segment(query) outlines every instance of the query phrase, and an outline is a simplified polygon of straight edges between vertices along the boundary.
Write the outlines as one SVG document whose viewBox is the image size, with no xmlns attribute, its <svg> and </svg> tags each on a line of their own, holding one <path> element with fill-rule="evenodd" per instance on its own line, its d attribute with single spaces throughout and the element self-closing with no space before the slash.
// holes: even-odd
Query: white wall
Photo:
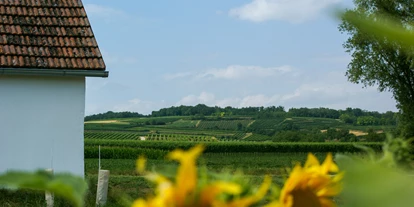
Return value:
<svg viewBox="0 0 414 207">
<path fill-rule="evenodd" d="M 0 76 L 0 173 L 4 172 L 11 169 L 26 170 L 31 170 L 53 168 L 55 172 L 70 172 L 84 177 L 84 157 L 83 126 L 85 102 L 85 77 L 41 77 L 19 76 Z"/>
</svg>

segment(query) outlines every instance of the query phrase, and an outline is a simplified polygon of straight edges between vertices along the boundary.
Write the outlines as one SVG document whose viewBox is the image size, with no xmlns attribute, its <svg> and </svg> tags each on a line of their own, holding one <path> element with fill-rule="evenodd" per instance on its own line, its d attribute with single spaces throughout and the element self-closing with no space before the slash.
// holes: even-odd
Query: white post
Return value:
<svg viewBox="0 0 414 207">
<path fill-rule="evenodd" d="M 98 156 L 99 160 L 98 158 L 99 162 L 98 160 L 99 164 L 99 170 L 101 170 L 101 159 L 100 148 L 100 144 L 99 147 L 99 158 Z"/>
<path fill-rule="evenodd" d="M 46 206 L 49 207 L 53 207 L 54 205 L 54 194 L 47 191 L 45 192 Z M 53 175 L 53 169 L 48 169 L 45 171 Z"/>
<path fill-rule="evenodd" d="M 107 198 L 108 187 L 109 175 L 109 170 L 99 170 L 98 179 L 97 191 L 96 196 L 97 194 L 96 201 L 96 205 L 98 206 L 102 206 L 106 204 Z"/>
</svg>

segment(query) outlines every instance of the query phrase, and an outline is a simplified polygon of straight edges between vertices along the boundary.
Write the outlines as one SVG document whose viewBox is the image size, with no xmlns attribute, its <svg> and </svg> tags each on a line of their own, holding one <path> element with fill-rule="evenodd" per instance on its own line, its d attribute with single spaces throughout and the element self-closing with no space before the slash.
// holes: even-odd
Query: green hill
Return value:
<svg viewBox="0 0 414 207">
<path fill-rule="evenodd" d="M 254 116 L 229 116 L 223 117 L 211 116 L 207 116 L 197 119 L 193 116 L 167 116 L 163 117 L 148 117 L 126 118 L 117 118 L 105 120 L 90 120 L 85 122 L 85 139 L 147 140 L 213 140 L 222 141 L 229 140 L 252 141 L 331 141 L 353 141 L 366 140 L 368 134 L 376 139 L 381 139 L 376 135 L 385 132 L 389 132 L 395 129 L 396 125 L 358 125 L 346 123 L 339 119 L 328 118 L 306 117 L 270 118 L 258 118 Z"/>
</svg>

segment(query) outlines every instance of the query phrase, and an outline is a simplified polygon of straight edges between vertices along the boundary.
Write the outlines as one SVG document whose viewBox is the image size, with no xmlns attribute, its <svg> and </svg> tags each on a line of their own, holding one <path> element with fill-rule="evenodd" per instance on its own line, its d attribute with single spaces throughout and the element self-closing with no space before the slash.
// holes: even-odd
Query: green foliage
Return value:
<svg viewBox="0 0 414 207">
<path fill-rule="evenodd" d="M 388 152 L 390 154 L 391 154 L 394 164 L 402 168 L 409 169 L 414 167 L 412 161 L 414 160 L 414 156 L 412 154 L 412 147 L 409 143 L 413 141 L 413 139 L 405 140 L 401 138 L 392 138 L 392 136 L 388 135 L 386 142 L 384 143 L 383 150 L 386 156 Z"/>
<path fill-rule="evenodd" d="M 140 117 L 144 117 L 144 115 L 134 112 L 115 112 L 109 111 L 105 113 L 101 113 L 88 116 L 85 117 L 85 121 L 96 120 L 103 120 L 108 119 L 123 118 Z"/>
<path fill-rule="evenodd" d="M 343 114 L 338 118 L 345 123 L 350 124 L 354 124 L 356 121 L 356 117 L 353 116 L 353 115 L 345 114 L 347 113 Z"/>
<path fill-rule="evenodd" d="M 338 119 L 340 115 L 340 113 L 338 110 L 332 109 L 324 108 L 320 107 L 322 108 L 311 108 L 313 109 L 307 108 L 293 108 L 289 109 L 289 116 L 304 117 L 312 117 L 329 118 Z"/>
<path fill-rule="evenodd" d="M 381 142 L 385 141 L 386 136 L 385 133 L 378 133 L 371 128 L 367 130 L 368 134 L 362 137 L 366 139 L 366 141 L 371 142 Z"/>
<path fill-rule="evenodd" d="M 414 9 L 413 2 L 405 0 L 386 1 L 380 0 L 364 1 L 366 0 L 354 0 L 355 8 L 344 12 L 340 16 L 342 20 L 339 30 L 344 33 L 347 33 L 351 37 L 343 44 L 346 51 L 352 54 L 353 59 L 348 66 L 347 76 L 350 81 L 356 83 L 362 83 L 366 86 L 378 86 L 379 91 L 391 91 L 398 104 L 397 105 L 401 112 L 400 124 L 404 137 L 410 137 L 414 136 L 414 69 L 413 43 L 414 35 L 413 29 L 414 15 L 413 17 Z"/>
<path fill-rule="evenodd" d="M 343 206 L 350 206 L 354 207 L 371 206 L 387 207 L 392 206 L 412 206 L 412 193 L 414 190 L 414 181 L 408 171 L 402 170 L 412 166 L 413 157 L 409 152 L 409 141 L 399 138 L 393 138 L 389 135 L 383 145 L 382 156 L 378 158 L 377 154 L 372 148 L 365 146 L 357 146 L 367 152 L 369 159 L 361 159 L 360 156 L 351 156 L 337 155 L 336 160 L 341 170 L 345 171 L 344 184 L 344 190 L 342 194 L 342 198 L 344 202 Z"/>
<path fill-rule="evenodd" d="M 357 120 L 357 125 L 362 125 L 364 126 L 369 125 L 373 125 L 377 124 L 375 122 L 375 118 L 372 116 L 360 116 L 362 117 L 358 117 Z"/>
<path fill-rule="evenodd" d="M 340 206 L 349 207 L 364 207 L 368 206 L 385 207 L 395 206 L 404 207 L 408 207 L 412 206 L 412 192 L 414 192 L 414 181 L 411 175 L 396 168 L 391 168 L 368 161 L 363 161 L 342 156 L 337 156 L 336 161 L 341 169 L 345 171 L 344 184 L 344 189 L 341 195 L 343 202 Z"/>
<path fill-rule="evenodd" d="M 65 174 L 59 173 L 52 175 L 47 172 L 43 171 L 33 172 L 35 173 L 30 172 L 10 171 L 0 176 L 0 186 L 2 186 L 12 190 L 21 189 L 28 189 L 42 191 L 47 191 L 53 193 L 58 196 L 62 197 L 70 201 L 74 206 L 80 207 L 84 205 L 83 199 L 88 188 L 86 183 L 82 178 L 74 176 L 69 174 Z"/>
</svg>

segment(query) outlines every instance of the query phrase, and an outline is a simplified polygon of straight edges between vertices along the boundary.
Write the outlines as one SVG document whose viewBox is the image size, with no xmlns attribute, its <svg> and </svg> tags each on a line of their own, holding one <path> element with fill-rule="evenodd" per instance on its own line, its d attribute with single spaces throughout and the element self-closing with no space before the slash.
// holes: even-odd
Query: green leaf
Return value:
<svg viewBox="0 0 414 207">
<path fill-rule="evenodd" d="M 88 187 L 86 183 L 83 178 L 79 177 L 69 174 L 64 173 L 60 173 L 52 175 L 45 171 L 29 172 L 11 171 L 4 174 L 0 175 L 0 186 L 7 188 L 11 190 L 22 189 L 27 189 L 43 191 L 47 191 L 53 193 L 58 196 L 62 197 L 73 203 L 77 207 L 82 207 L 84 203 L 83 199 Z"/>
<path fill-rule="evenodd" d="M 344 187 L 341 198 L 344 207 L 364 207 L 368 206 L 385 207 L 392 207 L 396 206 L 401 207 L 407 207 L 412 206 L 412 192 L 414 192 L 414 177 L 408 173 L 398 168 L 391 168 L 375 162 L 363 162 L 363 161 L 342 155 L 336 157 L 336 161 L 341 170 L 345 171 L 344 181 Z"/>
<path fill-rule="evenodd" d="M 338 12 L 337 15 L 340 18 L 349 22 L 359 29 L 364 32 L 381 38 L 385 37 L 392 41 L 398 42 L 407 47 L 410 47 L 414 46 L 414 31 L 407 29 L 414 25 L 408 26 L 407 24 L 405 28 L 400 25 L 402 24 L 383 16 L 377 15 L 369 17 L 359 15 L 353 12 Z"/>
<path fill-rule="evenodd" d="M 374 161 L 375 159 L 375 152 L 372 148 L 359 144 L 354 144 L 355 147 L 360 149 L 366 152 L 368 155 L 371 161 Z"/>
</svg>

